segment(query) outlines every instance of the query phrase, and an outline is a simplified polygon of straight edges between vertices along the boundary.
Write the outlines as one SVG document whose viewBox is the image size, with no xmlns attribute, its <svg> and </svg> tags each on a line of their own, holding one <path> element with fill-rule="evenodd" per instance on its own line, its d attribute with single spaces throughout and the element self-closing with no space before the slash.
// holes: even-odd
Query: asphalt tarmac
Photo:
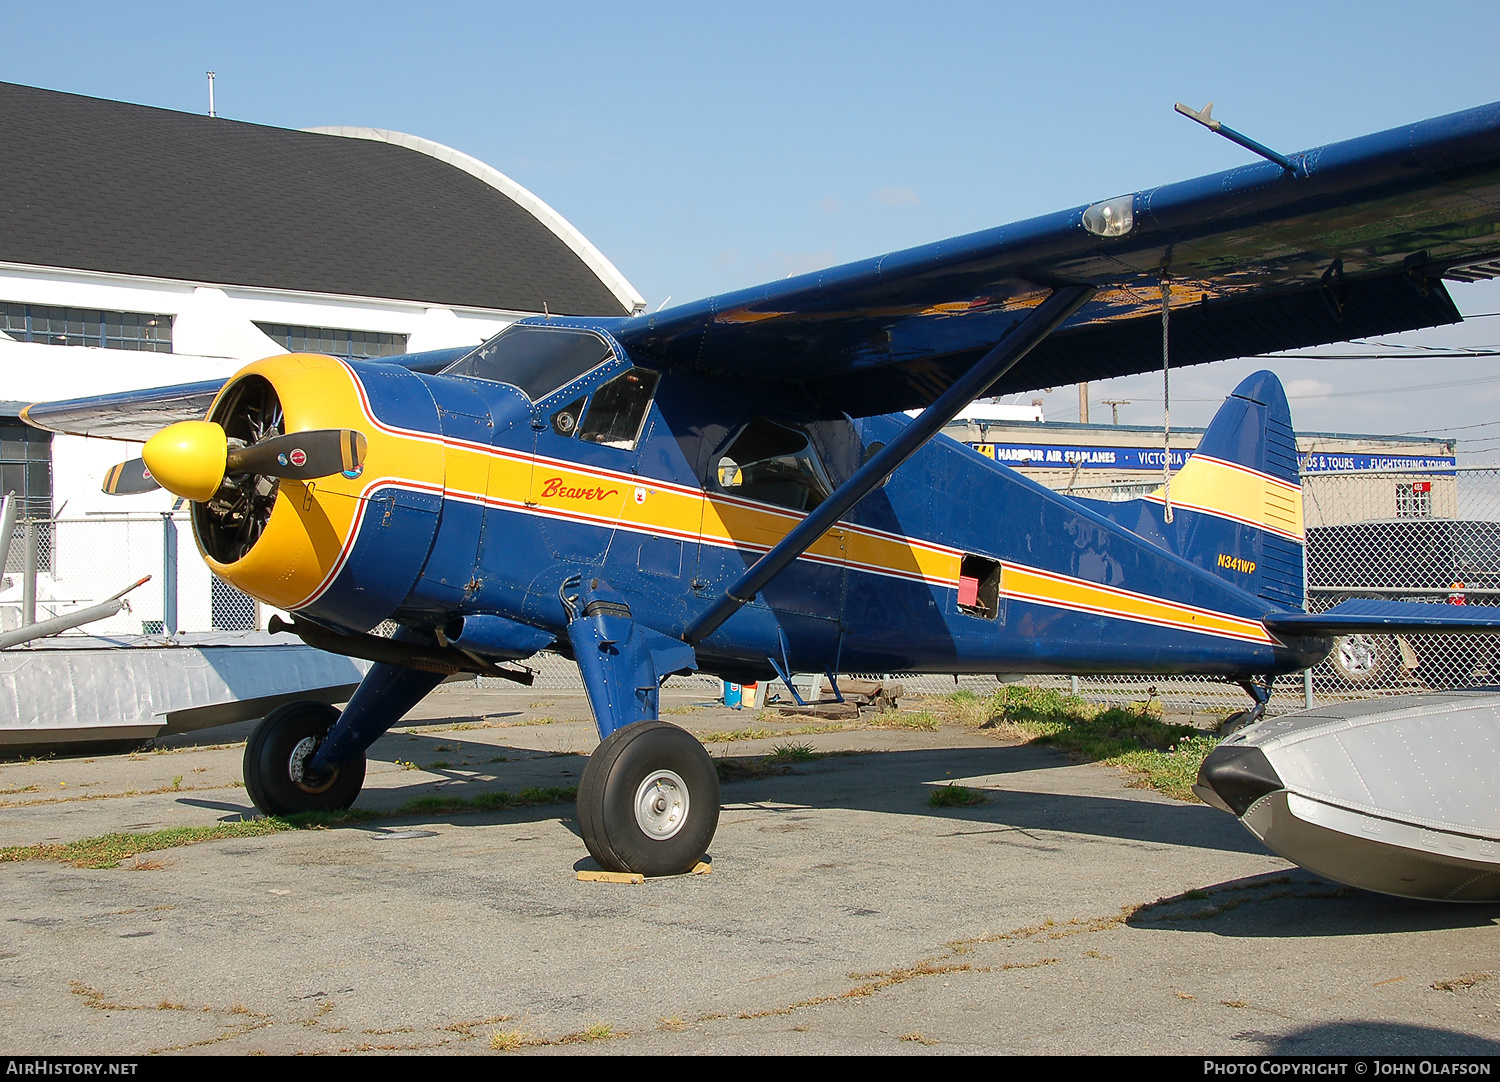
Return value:
<svg viewBox="0 0 1500 1082">
<path fill-rule="evenodd" d="M 386 817 L 356 826 L 220 840 L 134 856 L 113 869 L 83 869 L 50 859 L 0 863 L 0 1025 L 7 1054 L 443 1052 L 485 1054 L 883 1053 L 1500 1054 L 1500 906 L 1449 906 L 1383 898 L 1326 884 L 1268 853 L 1228 815 L 1131 786 L 1115 771 L 977 732 L 868 729 L 797 735 L 807 720 L 775 722 L 692 702 L 699 691 L 669 693 L 670 719 L 701 734 L 760 725 L 777 730 L 769 739 L 708 742 L 713 754 L 734 760 L 709 874 L 626 885 L 578 882 L 575 871 L 592 867 L 567 803 L 491 813 Z M 451 686 L 442 688 L 372 749 L 367 785 L 356 807 L 391 813 L 416 796 L 575 785 L 595 740 L 581 694 Z M 236 820 L 252 811 L 239 777 L 245 725 L 148 753 L 0 763 L 0 847 Z M 833 754 L 758 776 L 757 758 L 789 742 Z M 929 806 L 931 787 L 953 782 L 985 790 L 989 802 L 964 809 Z"/>
</svg>

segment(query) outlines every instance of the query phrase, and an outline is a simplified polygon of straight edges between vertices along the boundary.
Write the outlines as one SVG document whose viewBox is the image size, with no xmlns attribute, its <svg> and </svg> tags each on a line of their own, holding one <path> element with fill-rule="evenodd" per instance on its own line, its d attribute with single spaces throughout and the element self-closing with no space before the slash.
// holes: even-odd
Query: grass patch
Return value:
<svg viewBox="0 0 1500 1082">
<path fill-rule="evenodd" d="M 775 764 L 786 764 L 812 761 L 821 757 L 819 753 L 813 749 L 811 744 L 784 744 L 776 746 L 772 753 L 766 757 L 765 762 Z"/>
<path fill-rule="evenodd" d="M 238 822 L 219 823 L 211 826 L 169 828 L 152 832 L 116 833 L 65 843 L 6 847 L 0 850 L 0 861 L 55 860 L 71 863 L 74 867 L 104 869 L 113 868 L 141 853 L 157 851 L 221 839 L 256 837 L 299 829 L 321 829 L 364 822 L 377 817 L 374 813 L 350 810 L 336 813 L 307 813 L 284 817 L 270 817 Z"/>
<path fill-rule="evenodd" d="M 932 789 L 928 799 L 928 805 L 935 807 L 957 807 L 972 806 L 988 802 L 988 797 L 981 791 L 950 783 L 950 784 Z"/>
<path fill-rule="evenodd" d="M 931 710 L 920 710 L 904 711 L 887 714 L 879 720 L 878 725 L 883 728 L 896 728 L 927 731 L 937 731 L 941 721 Z"/>
<path fill-rule="evenodd" d="M 747 727 L 740 729 L 715 731 L 699 734 L 700 742 L 705 744 L 716 743 L 725 743 L 749 740 L 767 739 L 780 734 L 775 731 L 766 728 Z"/>
<path fill-rule="evenodd" d="M 460 814 L 525 807 L 570 803 L 576 800 L 577 786 L 563 787 L 528 787 L 515 794 L 504 791 L 493 791 L 471 798 L 431 795 L 416 798 L 401 806 L 397 814 Z"/>
<path fill-rule="evenodd" d="M 1183 801 L 1197 801 L 1191 789 L 1204 758 L 1219 743 L 1219 738 L 1188 725 L 1166 724 L 1150 704 L 1102 707 L 1055 690 L 1010 685 L 985 700 L 961 690 L 931 703 L 958 720 L 986 727 L 1013 739 L 1059 747 L 1083 759 L 1118 767 L 1135 776 L 1133 784 L 1155 789 Z"/>
</svg>

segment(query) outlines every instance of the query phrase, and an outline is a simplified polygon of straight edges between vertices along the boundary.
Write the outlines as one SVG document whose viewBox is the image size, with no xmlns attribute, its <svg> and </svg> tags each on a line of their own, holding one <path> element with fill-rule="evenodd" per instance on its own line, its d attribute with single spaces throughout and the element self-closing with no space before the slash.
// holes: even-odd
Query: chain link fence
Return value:
<svg viewBox="0 0 1500 1082">
<path fill-rule="evenodd" d="M 10 630 L 99 602 L 149 575 L 150 579 L 126 594 L 127 607 L 112 617 L 89 624 L 68 634 L 112 636 L 258 629 L 264 626 L 262 610 L 252 598 L 212 575 L 197 553 L 186 513 L 167 515 L 115 515 L 67 519 L 25 519 L 17 522 L 0 585 L 0 630 Z"/>
</svg>

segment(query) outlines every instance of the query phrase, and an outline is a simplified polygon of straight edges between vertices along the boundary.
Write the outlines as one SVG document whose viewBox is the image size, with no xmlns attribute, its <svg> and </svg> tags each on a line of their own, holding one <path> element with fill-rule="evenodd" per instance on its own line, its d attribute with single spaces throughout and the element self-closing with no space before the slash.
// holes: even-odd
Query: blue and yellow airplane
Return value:
<svg viewBox="0 0 1500 1082">
<path fill-rule="evenodd" d="M 476 349 L 359 363 L 300 353 L 264 359 L 219 382 L 30 406 L 25 419 L 55 432 L 146 440 L 142 460 L 114 470 L 107 487 L 134 492 L 156 483 L 190 502 L 197 544 L 214 574 L 293 617 L 288 628 L 313 645 L 376 662 L 344 710 L 298 702 L 267 715 L 246 745 L 245 782 L 265 813 L 349 807 L 363 786 L 366 748 L 450 673 L 528 676 L 513 663 L 548 648 L 577 660 L 602 740 L 582 778 L 577 805 L 585 844 L 604 868 L 662 874 L 691 868 L 717 828 L 719 793 L 713 762 L 693 736 L 658 719 L 658 688 L 668 674 L 699 670 L 740 682 L 806 671 L 1202 673 L 1239 681 L 1263 705 L 1271 679 L 1320 661 L 1337 633 L 1495 626 L 1494 610 L 1355 601 L 1314 617 L 1303 612 L 1303 511 L 1289 410 L 1276 377 L 1258 372 L 1236 388 L 1171 486 L 1131 503 L 1098 503 L 1059 495 L 936 433 L 973 398 L 1444 324 L 1461 319 L 1442 282 L 1500 272 L 1500 103 L 1285 157 L 1240 139 L 1271 160 L 634 318 L 526 318 Z M 369 634 L 387 619 L 401 625 L 393 639 Z"/>
</svg>

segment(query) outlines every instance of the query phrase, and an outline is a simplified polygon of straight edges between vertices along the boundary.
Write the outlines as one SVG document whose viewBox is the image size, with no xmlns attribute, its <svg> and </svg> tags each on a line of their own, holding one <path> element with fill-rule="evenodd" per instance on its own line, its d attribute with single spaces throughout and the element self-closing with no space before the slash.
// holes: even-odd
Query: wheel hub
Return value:
<svg viewBox="0 0 1500 1082">
<path fill-rule="evenodd" d="M 311 735 L 300 740 L 293 748 L 289 757 L 288 772 L 291 781 L 306 792 L 313 793 L 320 793 L 329 789 L 337 778 L 338 772 L 336 768 L 324 774 L 315 774 L 308 769 L 308 764 L 320 743 L 318 739 Z"/>
<path fill-rule="evenodd" d="M 687 786 L 679 775 L 669 770 L 659 769 L 650 773 L 638 788 L 633 804 L 637 824 L 646 836 L 654 840 L 664 841 L 676 835 L 685 824 L 689 806 L 689 795 Z"/>
<path fill-rule="evenodd" d="M 1348 672 L 1359 675 L 1366 675 L 1376 668 L 1374 651 L 1368 639 L 1362 636 L 1351 636 L 1341 640 L 1338 648 L 1341 665 Z"/>
</svg>

